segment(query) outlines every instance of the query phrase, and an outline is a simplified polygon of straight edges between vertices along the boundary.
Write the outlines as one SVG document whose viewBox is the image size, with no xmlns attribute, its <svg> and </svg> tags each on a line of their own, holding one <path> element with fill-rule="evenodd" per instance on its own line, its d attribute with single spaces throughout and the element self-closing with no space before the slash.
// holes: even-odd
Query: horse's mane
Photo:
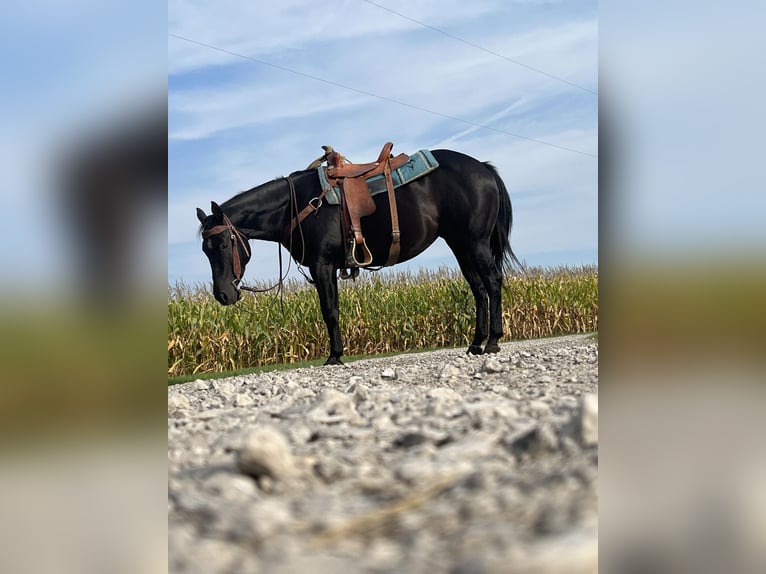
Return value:
<svg viewBox="0 0 766 574">
<path fill-rule="evenodd" d="M 223 210 L 229 204 L 240 198 L 244 195 L 251 192 L 260 187 L 268 183 L 271 183 L 286 179 L 285 176 L 280 175 L 269 181 L 246 190 L 241 191 L 224 202 L 220 204 Z M 290 173 L 287 177 L 293 178 L 298 177 L 315 170 L 311 169 L 304 169 L 302 170 L 298 170 Z M 197 232 L 197 237 L 201 236 L 203 228 L 202 222 L 198 227 Z"/>
</svg>

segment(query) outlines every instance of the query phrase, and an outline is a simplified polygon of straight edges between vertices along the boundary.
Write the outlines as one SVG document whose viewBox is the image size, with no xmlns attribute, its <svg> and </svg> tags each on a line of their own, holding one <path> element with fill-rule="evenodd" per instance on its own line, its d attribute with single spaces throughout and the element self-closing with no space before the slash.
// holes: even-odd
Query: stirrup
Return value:
<svg viewBox="0 0 766 574">
<path fill-rule="evenodd" d="M 363 238 L 360 244 L 356 243 L 355 237 L 351 242 L 351 252 L 354 264 L 360 267 L 364 267 L 369 265 L 372 263 L 373 257 Z M 361 262 L 357 257 L 357 249 L 361 249 L 362 258 Z"/>
</svg>

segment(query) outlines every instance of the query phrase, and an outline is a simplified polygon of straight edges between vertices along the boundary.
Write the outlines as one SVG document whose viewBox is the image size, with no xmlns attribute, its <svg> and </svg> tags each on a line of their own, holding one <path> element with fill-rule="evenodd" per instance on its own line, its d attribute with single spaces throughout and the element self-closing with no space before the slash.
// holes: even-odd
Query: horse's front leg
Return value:
<svg viewBox="0 0 766 574">
<path fill-rule="evenodd" d="M 330 340 L 330 354 L 324 365 L 342 364 L 340 358 L 344 352 L 339 323 L 338 290 L 336 269 L 332 265 L 318 264 L 309 268 L 317 290 L 322 313 L 327 329 Z"/>
</svg>

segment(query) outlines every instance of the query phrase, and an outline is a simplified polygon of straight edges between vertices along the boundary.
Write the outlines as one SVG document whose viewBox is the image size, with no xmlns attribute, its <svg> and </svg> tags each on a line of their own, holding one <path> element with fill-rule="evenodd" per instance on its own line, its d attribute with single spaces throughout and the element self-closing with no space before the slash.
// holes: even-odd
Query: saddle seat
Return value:
<svg viewBox="0 0 766 574">
<path fill-rule="evenodd" d="M 344 178 L 353 178 L 365 176 L 365 179 L 383 173 L 385 161 L 390 159 L 391 169 L 397 169 L 409 161 L 409 155 L 402 153 L 395 157 L 391 157 L 391 151 L 393 146 L 393 142 L 387 142 L 383 147 L 376 162 L 357 164 L 351 163 L 343 156 L 328 146 L 329 151 L 326 156 L 328 165 L 326 172 L 329 179 Z"/>
<path fill-rule="evenodd" d="M 386 265 L 391 265 L 398 260 L 400 236 L 393 183 L 391 177 L 391 171 L 400 168 L 410 160 L 409 155 L 402 153 L 393 158 L 391 151 L 394 143 L 388 141 L 382 148 L 377 161 L 363 164 L 350 163 L 345 157 L 329 146 L 323 146 L 326 152 L 324 158 L 327 162 L 325 172 L 330 185 L 340 187 L 343 213 L 344 232 L 347 236 L 347 246 L 346 265 L 350 268 L 369 266 L 374 259 L 366 244 L 361 229 L 361 218 L 374 213 L 376 206 L 369 191 L 366 179 L 381 174 L 385 177 L 392 217 L 392 244 Z"/>
</svg>

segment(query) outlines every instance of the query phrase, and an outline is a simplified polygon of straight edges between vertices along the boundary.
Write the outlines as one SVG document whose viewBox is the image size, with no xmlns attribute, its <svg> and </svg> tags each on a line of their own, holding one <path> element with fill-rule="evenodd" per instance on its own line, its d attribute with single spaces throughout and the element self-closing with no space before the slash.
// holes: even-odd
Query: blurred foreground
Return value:
<svg viewBox="0 0 766 574">
<path fill-rule="evenodd" d="M 0 503 L 0 571 L 45 573 L 162 572 L 166 567 L 164 491 L 164 368 L 166 248 L 166 6 L 145 0 L 129 3 L 82 0 L 36 0 L 5 5 L 0 25 L 0 69 L 4 73 L 0 102 L 0 197 L 3 207 L 3 240 L 0 250 L 0 348 L 2 368 L 0 394 Z"/>
<path fill-rule="evenodd" d="M 638 264 L 622 271 L 615 269 L 602 282 L 600 343 L 601 353 L 601 440 L 599 446 L 599 490 L 601 566 L 605 572 L 762 572 L 766 564 L 766 450 L 762 438 L 766 434 L 766 359 L 764 348 L 766 269 L 712 259 L 696 263 L 673 258 L 660 265 Z"/>
<path fill-rule="evenodd" d="M 766 6 L 749 3 L 709 3 L 690 10 L 684 2 L 599 2 L 600 36 L 600 260 L 601 440 L 599 444 L 600 564 L 603 572 L 725 573 L 766 571 L 766 451 L 761 437 L 766 436 L 766 344 L 766 225 L 766 177 L 759 158 L 766 119 L 762 101 L 764 78 L 751 72 L 764 58 L 762 35 Z"/>
</svg>

